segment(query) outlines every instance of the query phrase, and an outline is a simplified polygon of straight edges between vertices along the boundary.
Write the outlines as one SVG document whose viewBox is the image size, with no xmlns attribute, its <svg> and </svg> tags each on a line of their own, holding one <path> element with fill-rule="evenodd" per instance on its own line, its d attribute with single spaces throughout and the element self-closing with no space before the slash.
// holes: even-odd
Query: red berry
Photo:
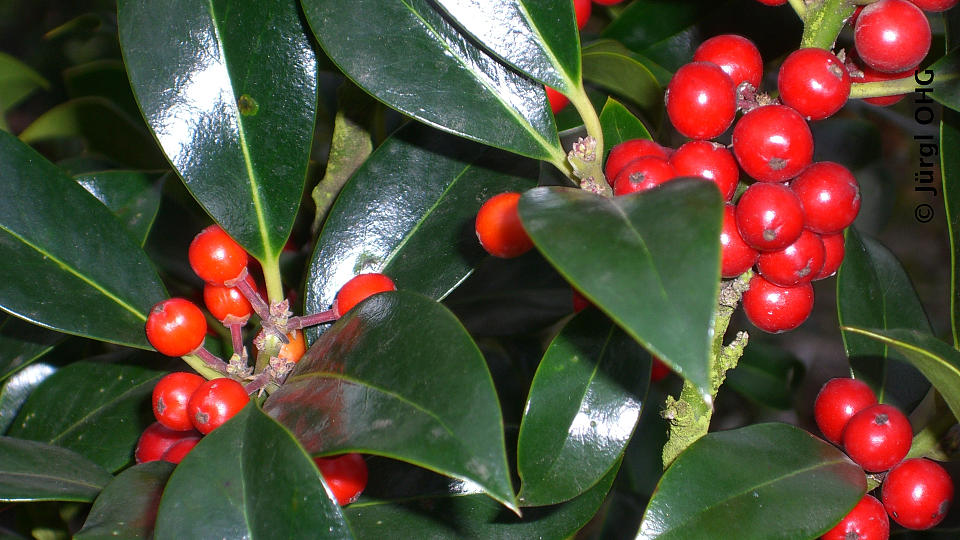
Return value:
<svg viewBox="0 0 960 540">
<path fill-rule="evenodd" d="M 856 67 L 863 74 L 855 77 L 854 81 L 859 83 L 878 82 L 895 80 L 907 77 L 913 77 L 917 66 L 915 66 L 905 71 L 896 73 L 886 73 L 875 70 L 864 64 Z M 862 101 L 878 106 L 890 106 L 902 100 L 907 94 L 899 94 L 890 96 L 863 98 Z"/>
<path fill-rule="evenodd" d="M 888 540 L 890 527 L 889 519 L 883 505 L 875 498 L 869 495 L 865 495 L 858 503 L 837 525 L 821 537 L 822 540 Z"/>
<path fill-rule="evenodd" d="M 920 64 L 927 54 L 931 45 L 931 29 L 928 21 L 921 9 L 906 0 L 881 0 L 865 7 L 859 15 L 854 30 L 854 42 L 857 54 L 864 63 L 876 70 L 890 73 L 901 72 Z"/>
<path fill-rule="evenodd" d="M 737 108 L 735 86 L 732 79 L 717 65 L 709 62 L 692 62 L 680 67 L 669 82 L 665 96 L 666 109 L 671 123 L 682 135 L 694 139 L 710 139 L 721 135 L 733 122 Z"/>
<path fill-rule="evenodd" d="M 204 302 L 209 312 L 218 320 L 222 322 L 231 316 L 242 321 L 247 320 L 253 312 L 252 306 L 238 288 L 205 283 L 203 292 Z M 252 277 L 248 275 L 245 279 L 252 289 L 256 290 L 256 284 Z"/>
<path fill-rule="evenodd" d="M 778 6 L 786 4 L 787 0 L 756 0 L 760 3 L 769 6 Z"/>
<path fill-rule="evenodd" d="M 679 147 L 670 157 L 669 162 L 674 167 L 677 176 L 684 176 L 705 178 L 712 181 L 717 185 L 726 201 L 732 200 L 736 190 L 739 179 L 739 168 L 733 154 L 725 147 L 716 143 L 698 140 L 688 142 Z"/>
<path fill-rule="evenodd" d="M 801 115 L 791 108 L 781 105 L 768 105 L 751 110 L 738 121 L 733 131 L 733 152 L 741 166 L 748 175 L 763 182 L 780 182 L 788 180 L 798 174 L 812 162 L 813 152 L 813 137 L 808 125 Z"/>
<path fill-rule="evenodd" d="M 651 382 L 657 382 L 663 379 L 669 375 L 671 371 L 669 367 L 654 355 L 652 358 L 651 371 Z"/>
<path fill-rule="evenodd" d="M 339 317 L 345 314 L 357 304 L 377 293 L 396 290 L 396 286 L 388 276 L 378 273 L 368 273 L 355 276 L 348 281 L 339 291 L 333 305 L 334 312 Z"/>
<path fill-rule="evenodd" d="M 862 409 L 849 419 L 843 430 L 841 438 L 843 448 L 850 458 L 868 472 L 877 472 L 886 471 L 901 461 L 907 454 L 912 442 L 912 430 L 908 418 L 896 407 L 886 404 L 877 404 Z"/>
<path fill-rule="evenodd" d="M 197 388 L 191 397 L 187 405 L 187 410 L 190 420 L 195 428 L 203 434 L 207 434 L 227 422 L 249 402 L 249 397 L 243 386 L 238 382 L 229 378 L 218 378 L 205 382 Z"/>
<path fill-rule="evenodd" d="M 289 362 L 297 363 L 306 351 L 306 343 L 304 334 L 299 330 L 295 330 L 287 334 L 288 342 L 282 345 L 276 357 Z"/>
<path fill-rule="evenodd" d="M 845 254 L 844 243 L 844 237 L 842 233 L 835 233 L 837 234 L 821 235 L 821 241 L 823 242 L 825 253 L 825 258 L 823 267 L 813 280 L 818 280 L 833 276 L 837 271 L 842 263 Z"/>
<path fill-rule="evenodd" d="M 737 277 L 751 268 L 757 260 L 759 253 L 743 241 L 736 224 L 734 204 L 726 203 L 724 207 L 723 223 L 721 233 L 721 277 L 726 278 Z"/>
<path fill-rule="evenodd" d="M 958 2 L 958 0 L 910 0 L 911 2 L 924 11 L 933 12 L 941 12 L 953 8 Z"/>
<path fill-rule="evenodd" d="M 761 253 L 757 262 L 758 272 L 765 278 L 775 284 L 786 287 L 810 282 L 820 271 L 824 265 L 825 253 L 823 243 L 818 235 L 807 230 L 803 230 L 800 236 L 796 241 L 779 251 Z"/>
<path fill-rule="evenodd" d="M 360 454 L 350 453 L 331 458 L 314 458 L 314 461 L 338 504 L 342 506 L 354 502 L 366 487 L 368 479 L 368 470 L 365 460 Z"/>
<path fill-rule="evenodd" d="M 578 29 L 582 29 L 586 24 L 590 17 L 592 9 L 592 4 L 591 0 L 573 0 L 575 13 Z"/>
<path fill-rule="evenodd" d="M 173 445 L 162 455 L 160 459 L 167 462 L 175 464 L 179 464 L 184 457 L 200 442 L 201 437 L 197 437 L 185 439 Z"/>
<path fill-rule="evenodd" d="M 217 225 L 211 225 L 196 235 L 189 247 L 188 256 L 191 267 L 198 276 L 206 282 L 218 285 L 223 285 L 227 282 L 237 279 L 246 268 L 248 263 L 248 256 L 245 250 L 238 244 L 221 228 Z"/>
<path fill-rule="evenodd" d="M 556 114 L 565 108 L 569 103 L 569 98 L 563 94 L 549 86 L 545 86 L 547 98 L 550 106 L 553 113 Z"/>
<path fill-rule="evenodd" d="M 852 173 L 842 165 L 832 162 L 819 162 L 810 166 L 791 182 L 790 187 L 800 201 L 805 217 L 805 227 L 815 232 L 825 234 L 838 233 L 851 224 L 858 214 L 861 203 L 859 185 Z"/>
<path fill-rule="evenodd" d="M 591 305 L 591 303 L 580 292 L 573 288 L 572 295 L 572 299 L 573 309 L 574 313 L 578 313 L 582 311 Z"/>
<path fill-rule="evenodd" d="M 920 530 L 931 528 L 943 520 L 952 502 L 954 491 L 952 479 L 942 466 L 928 459 L 920 458 L 906 459 L 890 470 L 883 481 L 881 498 L 888 514 L 899 524 L 909 529 Z"/>
<path fill-rule="evenodd" d="M 736 88 L 744 82 L 748 83 L 755 89 L 760 86 L 763 72 L 763 63 L 761 55 L 754 43 L 743 36 L 732 34 L 726 34 L 713 37 L 703 42 L 694 52 L 693 61 L 711 62 L 719 66 L 732 80 Z"/>
<path fill-rule="evenodd" d="M 742 300 L 745 313 L 749 321 L 758 328 L 769 333 L 779 333 L 791 330 L 797 327 L 807 319 L 812 311 L 814 296 L 812 286 L 808 283 L 792 287 L 781 287 L 769 282 L 761 276 L 756 275 L 750 279 L 749 288 L 743 295 Z"/>
<path fill-rule="evenodd" d="M 167 428 L 178 431 L 191 431 L 193 427 L 187 409 L 188 403 L 194 393 L 205 381 L 204 377 L 188 372 L 173 372 L 160 379 L 153 389 L 152 396 L 153 411 L 157 421 Z"/>
<path fill-rule="evenodd" d="M 135 459 L 138 464 L 153 461 L 159 460 L 168 449 L 177 443 L 185 439 L 195 438 L 199 439 L 202 435 L 195 430 L 185 431 L 172 430 L 164 426 L 160 422 L 155 422 L 144 430 L 139 439 L 135 452 Z"/>
<path fill-rule="evenodd" d="M 512 258 L 520 256 L 530 250 L 534 246 L 521 222 L 517 209 L 521 194 L 514 192 L 507 192 L 496 195 L 485 202 L 478 212 L 475 224 L 476 233 L 483 248 L 491 255 L 502 258 Z"/>
<path fill-rule="evenodd" d="M 624 0 L 593 0 L 596 4 L 603 5 L 613 5 L 621 3 Z"/>
<path fill-rule="evenodd" d="M 841 439 L 843 429 L 850 418 L 860 411 L 877 403 L 876 395 L 870 387 L 861 380 L 849 378 L 834 378 L 826 382 L 818 393 L 814 403 L 814 417 L 818 427 L 826 439 L 837 444 Z"/>
<path fill-rule="evenodd" d="M 851 85 L 851 79 L 845 65 L 831 52 L 818 48 L 804 48 L 795 51 L 788 56 L 781 65 L 778 78 L 778 86 L 781 101 L 808 119 L 817 120 L 826 118 L 837 112 L 846 102 L 849 96 Z"/>
<path fill-rule="evenodd" d="M 180 298 L 171 298 L 158 303 L 151 308 L 145 327 L 147 339 L 154 348 L 161 353 L 168 356 L 182 356 L 192 352 L 202 345 L 207 329 L 206 320 L 201 309 L 188 300 Z"/>
<path fill-rule="evenodd" d="M 670 180 L 677 176 L 675 169 L 666 159 L 652 156 L 645 156 L 634 160 L 625 166 L 615 178 L 613 185 L 614 195 L 619 196 L 647 190 Z"/>
<path fill-rule="evenodd" d="M 623 142 L 613 147 L 608 155 L 604 171 L 607 181 L 612 185 L 617 174 L 630 162 L 638 158 L 648 156 L 653 156 L 666 159 L 670 157 L 668 150 L 654 141 L 647 139 L 631 139 Z"/>
<path fill-rule="evenodd" d="M 736 220 L 739 232 L 746 243 L 758 251 L 774 251 L 783 249 L 797 240 L 800 236 L 804 226 L 804 216 L 800 201 L 790 189 L 782 184 L 762 183 L 754 183 L 742 194 L 736 206 Z"/>
</svg>

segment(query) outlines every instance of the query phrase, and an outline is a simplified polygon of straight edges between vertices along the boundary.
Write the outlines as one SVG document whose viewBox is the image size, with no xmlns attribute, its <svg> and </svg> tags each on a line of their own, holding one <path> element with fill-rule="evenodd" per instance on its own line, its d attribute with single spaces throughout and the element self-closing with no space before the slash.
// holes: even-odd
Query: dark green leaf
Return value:
<svg viewBox="0 0 960 540">
<path fill-rule="evenodd" d="M 616 145 L 628 140 L 637 139 L 652 139 L 651 135 L 642 122 L 621 104 L 612 98 L 609 97 L 600 114 L 600 119 L 603 131 L 605 150 L 609 151 Z"/>
<path fill-rule="evenodd" d="M 509 477 L 500 407 L 491 377 L 481 353 L 455 317 L 438 303 L 416 294 L 402 290 L 373 296 L 345 315 L 310 348 L 291 373 L 285 384 L 268 398 L 263 409 L 289 427 L 310 453 L 365 452 L 401 459 L 453 477 L 474 482 L 494 498 L 513 509 L 517 507 Z"/>
<path fill-rule="evenodd" d="M 681 179 L 668 182 L 650 191 L 609 199 L 576 189 L 560 188 L 537 188 L 526 193 L 520 200 L 519 209 L 524 225 L 537 247 L 562 275 L 633 337 L 701 390 L 705 396 L 709 393 L 708 367 L 712 319 L 719 287 L 719 243 L 722 200 L 714 184 L 698 180 Z"/>
<path fill-rule="evenodd" d="M 139 241 L 141 246 L 145 243 L 159 209 L 161 197 L 156 181 L 161 173 L 148 173 L 140 171 L 104 171 L 75 176 L 75 180 L 79 183 L 112 211 L 124 222 L 132 236 Z"/>
<path fill-rule="evenodd" d="M 49 89 L 49 82 L 31 68 L 16 58 L 4 53 L 0 53 L 0 129 L 6 129 L 5 114 L 8 110 L 19 103 L 37 89 Z"/>
<path fill-rule="evenodd" d="M 194 196 L 224 229 L 258 259 L 273 260 L 280 252 L 290 232 L 303 190 L 313 131 L 317 96 L 317 62 L 311 44 L 302 26 L 296 0 L 264 0 L 256 2 L 232 2 L 217 0 L 201 3 L 179 0 L 159 4 L 143 0 L 118 1 L 119 36 L 130 81 L 145 118 L 167 156 Z"/>
<path fill-rule="evenodd" d="M 536 185 L 536 166 L 533 162 L 446 134 L 417 123 L 411 123 L 382 144 L 344 187 L 323 228 L 310 266 L 305 295 L 305 312 L 318 312 L 328 308 L 340 287 L 355 274 L 374 271 L 384 272 L 394 280 L 399 288 L 414 290 L 437 299 L 443 298 L 465 278 L 485 255 L 476 239 L 473 222 L 480 205 L 491 196 L 504 191 L 520 191 Z"/>
<path fill-rule="evenodd" d="M 645 112 L 655 118 L 661 113 L 663 98 L 663 90 L 657 80 L 648 68 L 633 56 L 631 52 L 619 43 L 609 40 L 601 40 L 583 48 L 583 75 L 585 79 L 609 90 L 635 103 Z"/>
<path fill-rule="evenodd" d="M 157 514 L 155 539 L 214 538 L 348 538 L 353 537 L 337 504 L 328 496 L 320 474 L 305 451 L 289 433 L 251 403 L 227 423 L 205 436 L 177 467 L 165 487 Z"/>
<path fill-rule="evenodd" d="M 552 0 L 508 0 L 493 2 L 480 2 L 465 0 L 436 0 L 437 4 L 461 27 L 479 42 L 483 47 L 508 64 L 531 77 L 564 93 L 568 93 L 580 86 L 580 44 L 572 3 Z"/>
<path fill-rule="evenodd" d="M 859 500 L 865 492 L 866 480 L 863 471 L 838 449 L 800 429 L 786 424 L 757 424 L 738 429 L 708 434 L 689 447 L 664 474 L 646 511 L 637 539 L 735 538 L 739 540 L 781 538 L 786 539 L 815 538 L 836 524 Z"/>
<path fill-rule="evenodd" d="M 839 117 L 835 116 L 821 121 L 813 122 L 810 126 L 817 144 L 815 146 L 814 161 L 833 161 L 841 164 L 854 171 L 876 164 L 882 159 L 882 137 L 876 123 L 855 117 Z"/>
<path fill-rule="evenodd" d="M 57 371 L 57 367 L 47 362 L 36 362 L 25 367 L 6 380 L 0 388 L 0 434 L 5 434 L 18 414 L 20 409 L 35 389 L 47 378 Z"/>
<path fill-rule="evenodd" d="M 91 502 L 105 485 L 112 481 L 112 476 L 97 465 L 70 450 L 37 442 L 0 436 L 0 454 L 3 458 L 0 462 L 0 501 L 11 502 L 34 501 L 66 501 Z"/>
<path fill-rule="evenodd" d="M 602 32 L 601 37 L 618 41 L 634 52 L 652 56 L 668 69 L 675 70 L 692 57 L 692 46 L 700 40 L 690 33 L 695 33 L 694 25 L 698 22 L 713 17 L 712 13 L 725 3 L 712 0 L 691 0 L 680 2 L 673 0 L 635 0 Z"/>
<path fill-rule="evenodd" d="M 370 482 L 363 497 L 359 501 L 344 508 L 344 514 L 358 538 L 410 538 L 527 540 L 533 538 L 571 538 L 598 510 L 616 475 L 616 467 L 592 488 L 573 500 L 558 505 L 523 509 L 523 518 L 518 517 L 486 496 L 478 493 L 474 486 L 434 475 L 408 465 L 382 460 L 370 460 Z"/>
<path fill-rule="evenodd" d="M 67 68 L 64 72 L 64 81 L 68 92 L 72 98 L 88 96 L 98 96 L 106 99 L 119 107 L 129 118 L 140 121 L 141 114 L 133 94 L 122 61 L 109 59 L 111 60 L 99 60 Z"/>
<path fill-rule="evenodd" d="M 150 307 L 167 296 L 151 263 L 117 218 L 95 198 L 60 170 L 13 136 L 0 131 L 0 231 L 0 300 L 1 308 L 33 323 L 60 331 L 141 348 L 149 348 L 143 328 Z"/>
<path fill-rule="evenodd" d="M 960 301 L 956 300 L 960 292 L 960 236 L 960 152 L 956 151 L 960 148 L 960 114 L 944 108 L 943 119 L 941 123 L 940 142 L 943 151 L 940 152 L 942 180 L 944 203 L 948 226 L 951 257 L 951 281 L 950 285 L 951 311 L 951 325 L 954 347 L 960 347 Z"/>
<path fill-rule="evenodd" d="M 150 420 L 150 393 L 163 373 L 135 366 L 81 362 L 68 365 L 46 380 L 28 399 L 10 430 L 9 435 L 56 445 L 73 450 L 109 470 L 116 471 L 130 462 L 139 436 Z"/>
<path fill-rule="evenodd" d="M 0 382 L 52 350 L 54 346 L 66 337 L 62 334 L 49 331 L 28 323 L 20 319 L 4 314 L 0 314 Z"/>
<path fill-rule="evenodd" d="M 455 134 L 530 157 L 549 160 L 563 167 L 566 155 L 560 146 L 553 118 L 542 85 L 516 73 L 474 45 L 448 21 L 437 5 L 427 0 L 385 3 L 380 0 L 360 0 L 349 2 L 338 0 L 302 0 L 303 8 L 314 32 L 328 56 L 358 85 L 388 105 L 423 122 Z M 363 24 L 357 24 L 356 13 L 363 13 Z"/>
<path fill-rule="evenodd" d="M 843 330 L 875 340 L 881 345 L 894 348 L 911 364 L 919 370 L 941 395 L 956 418 L 960 419 L 960 352 L 931 335 L 921 331 L 905 329 L 868 329 L 852 327 L 843 327 Z"/>
<path fill-rule="evenodd" d="M 876 241 L 862 235 L 852 226 L 846 234 L 844 261 L 837 278 L 837 311 L 840 325 L 882 329 L 903 328 L 932 333 L 931 327 L 909 278 L 893 254 Z M 847 332 L 842 332 L 843 340 L 854 374 L 869 384 L 875 391 L 880 402 L 893 404 L 906 411 L 912 410 L 926 394 L 929 384 L 915 368 L 904 362 L 901 355 L 880 342 Z"/>
<path fill-rule="evenodd" d="M 122 538 L 131 540 L 138 539 L 151 539 L 160 498 L 167 481 L 175 465 L 162 461 L 154 461 L 129 468 L 121 473 L 107 485 L 96 499 L 82 528 L 74 537 L 78 540 L 89 540 Z"/>
<path fill-rule="evenodd" d="M 927 68 L 916 75 L 918 81 L 925 81 L 927 85 L 932 85 L 933 91 L 928 95 L 945 106 L 955 111 L 960 111 L 960 48 L 955 48 Z M 934 77 L 930 80 L 931 73 Z"/>
<path fill-rule="evenodd" d="M 805 373 L 805 365 L 790 352 L 781 347 L 752 341 L 746 348 L 735 369 L 727 373 L 725 384 L 742 395 L 760 404 L 782 410 L 793 409 L 795 393 Z"/>
<path fill-rule="evenodd" d="M 638 421 L 643 407 L 649 382 L 650 358 L 639 345 L 599 311 L 589 308 L 570 321 L 548 347 L 531 386 L 518 441 L 518 470 L 523 483 L 518 498 L 523 506 L 539 506 L 558 503 L 578 496 L 589 489 L 618 463 Z"/>
</svg>

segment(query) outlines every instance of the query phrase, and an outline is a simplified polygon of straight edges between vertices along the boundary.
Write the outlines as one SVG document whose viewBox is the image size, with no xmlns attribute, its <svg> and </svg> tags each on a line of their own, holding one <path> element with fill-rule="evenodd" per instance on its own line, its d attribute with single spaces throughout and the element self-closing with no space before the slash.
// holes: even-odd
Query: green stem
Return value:
<svg viewBox="0 0 960 540">
<path fill-rule="evenodd" d="M 900 79 L 862 83 L 855 83 L 851 84 L 850 99 L 857 99 L 898 95 L 913 92 L 917 86 L 917 83 L 914 76 L 911 76 Z"/>
<path fill-rule="evenodd" d="M 184 355 L 182 358 L 187 364 L 203 377 L 209 380 L 223 377 L 227 374 L 219 372 L 211 367 L 203 360 L 199 357 L 194 355 Z"/>
<path fill-rule="evenodd" d="M 266 286 L 268 301 L 271 305 L 281 302 L 285 299 L 279 263 L 279 258 L 274 257 L 269 259 L 260 260 Z"/>
<path fill-rule="evenodd" d="M 598 116 L 581 82 L 569 98 L 584 122 L 587 133 L 587 137 L 578 140 L 565 158 L 573 168 L 573 176 L 580 181 L 581 188 L 607 197 L 612 197 L 613 193 L 603 174 L 604 141 L 602 127 Z"/>
<path fill-rule="evenodd" d="M 596 142 L 596 148 L 601 157 L 604 152 L 604 143 L 602 126 L 599 118 L 581 82 L 574 95 L 570 96 L 571 102 L 577 111 L 584 123 L 588 136 L 593 137 Z"/>
<path fill-rule="evenodd" d="M 805 0 L 788 0 L 790 5 L 794 10 L 797 14 L 801 20 L 804 20 L 806 15 L 806 7 Z"/>
<path fill-rule="evenodd" d="M 855 10 L 855 4 L 850 0 L 824 0 L 817 6 L 810 6 L 806 8 L 806 15 L 804 19 L 804 29 L 801 41 L 801 48 L 807 48 L 814 47 L 829 50 L 833 48 L 837 38 L 844 25 Z"/>
</svg>

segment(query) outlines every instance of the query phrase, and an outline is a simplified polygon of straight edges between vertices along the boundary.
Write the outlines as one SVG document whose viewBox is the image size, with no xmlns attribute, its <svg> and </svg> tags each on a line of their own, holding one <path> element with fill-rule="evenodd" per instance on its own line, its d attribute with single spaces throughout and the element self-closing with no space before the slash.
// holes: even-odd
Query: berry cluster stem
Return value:
<svg viewBox="0 0 960 540">
<path fill-rule="evenodd" d="M 814 47 L 829 50 L 833 49 L 837 38 L 845 23 L 854 12 L 855 6 L 851 0 L 822 0 L 817 4 L 812 4 L 805 6 L 805 16 L 801 16 L 804 22 L 804 28 L 800 48 Z M 792 0 L 791 5 L 796 4 Z"/>
<path fill-rule="evenodd" d="M 587 137 L 578 140 L 567 155 L 567 160 L 572 167 L 574 176 L 579 180 L 581 188 L 608 197 L 612 197 L 613 193 L 603 174 L 604 141 L 602 127 L 598 116 L 581 82 L 573 94 L 568 97 L 583 121 L 587 132 Z"/>
<path fill-rule="evenodd" d="M 806 5 L 805 0 L 788 0 L 790 5 L 801 19 L 804 20 L 806 16 Z"/>
</svg>

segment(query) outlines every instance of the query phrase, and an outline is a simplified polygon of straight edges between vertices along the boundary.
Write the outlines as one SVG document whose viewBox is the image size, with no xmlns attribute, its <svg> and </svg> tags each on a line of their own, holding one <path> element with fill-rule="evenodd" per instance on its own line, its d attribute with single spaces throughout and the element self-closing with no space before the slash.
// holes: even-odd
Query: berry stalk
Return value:
<svg viewBox="0 0 960 540">
<path fill-rule="evenodd" d="M 806 17 L 802 16 L 804 23 L 804 29 L 800 48 L 813 47 L 829 50 L 833 48 L 837 38 L 845 23 L 854 12 L 855 6 L 851 0 L 823 0 L 817 7 L 811 6 L 805 8 Z M 795 4 L 795 0 L 791 0 L 791 5 Z"/>
<path fill-rule="evenodd" d="M 613 197 L 613 191 L 603 175 L 604 144 L 602 127 L 598 116 L 585 90 L 581 81 L 574 93 L 570 96 L 570 100 L 583 121 L 587 132 L 587 137 L 577 141 L 567 156 L 567 160 L 573 168 L 573 174 L 580 182 L 581 188 L 609 197 Z"/>
<path fill-rule="evenodd" d="M 856 99 L 891 96 L 911 93 L 918 86 L 914 76 L 909 76 L 900 79 L 862 83 L 852 83 L 850 93 L 850 99 Z M 937 79 L 937 83 L 941 82 Z"/>
</svg>

